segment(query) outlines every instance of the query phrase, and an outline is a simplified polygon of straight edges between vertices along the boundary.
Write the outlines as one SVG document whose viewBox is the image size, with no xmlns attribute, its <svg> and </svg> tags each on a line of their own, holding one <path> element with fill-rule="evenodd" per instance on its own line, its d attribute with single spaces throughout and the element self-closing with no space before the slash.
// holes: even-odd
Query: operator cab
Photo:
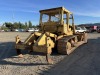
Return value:
<svg viewBox="0 0 100 75">
<path fill-rule="evenodd" d="M 68 34 L 68 33 L 72 35 L 73 33 L 72 29 L 73 27 L 74 22 L 73 18 L 73 14 L 69 11 L 67 10 L 63 7 L 60 7 L 56 8 L 48 9 L 44 10 L 40 10 L 40 25 L 41 29 L 40 27 L 41 31 L 46 32 L 58 33 L 63 34 Z"/>
</svg>

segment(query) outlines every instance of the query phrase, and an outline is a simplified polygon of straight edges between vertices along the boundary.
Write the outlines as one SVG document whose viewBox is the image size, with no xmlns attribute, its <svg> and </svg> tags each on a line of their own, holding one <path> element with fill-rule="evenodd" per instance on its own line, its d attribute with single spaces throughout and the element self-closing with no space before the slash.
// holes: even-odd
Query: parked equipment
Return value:
<svg viewBox="0 0 100 75">
<path fill-rule="evenodd" d="M 97 30 L 97 26 L 90 26 L 90 32 L 96 32 Z"/>
<path fill-rule="evenodd" d="M 16 50 L 18 55 L 22 57 L 21 49 L 22 50 L 28 50 L 36 52 L 41 52 L 45 54 L 46 54 L 46 58 L 48 62 L 48 63 L 52 63 L 52 61 L 50 57 L 50 55 L 52 52 L 52 50 L 56 50 L 59 52 L 57 53 L 64 54 L 68 54 L 68 55 L 74 51 L 75 49 L 76 48 L 84 43 L 87 43 L 87 35 L 84 31 L 84 33 L 75 33 L 75 31 L 74 18 L 72 13 L 64 8 L 65 7 L 59 7 L 57 8 L 48 9 L 44 10 L 40 10 L 40 20 L 39 25 L 40 31 L 38 32 L 34 32 L 31 34 L 30 34 L 28 38 L 23 42 L 20 40 L 19 36 L 16 37 Z"/>
<path fill-rule="evenodd" d="M 97 29 L 97 32 L 100 33 L 100 27 L 98 25 Z"/>
</svg>

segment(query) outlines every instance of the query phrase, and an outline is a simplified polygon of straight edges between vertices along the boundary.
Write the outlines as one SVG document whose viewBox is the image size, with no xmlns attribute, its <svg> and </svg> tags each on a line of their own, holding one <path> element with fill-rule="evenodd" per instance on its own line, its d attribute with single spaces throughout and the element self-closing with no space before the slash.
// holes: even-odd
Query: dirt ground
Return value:
<svg viewBox="0 0 100 75">
<path fill-rule="evenodd" d="M 44 55 L 40 55 L 35 53 L 28 54 L 28 52 L 23 50 L 24 56 L 23 58 L 18 58 L 14 47 L 15 47 L 15 36 L 18 35 L 19 35 L 24 42 L 25 38 L 31 33 L 25 32 L 0 32 L 0 75 L 100 75 L 100 57 L 99 59 L 100 53 L 100 34 L 98 33 L 89 33 L 88 36 L 88 44 L 85 44 L 76 49 L 73 53 L 68 56 L 66 55 L 53 54 L 52 56 L 54 63 L 53 65 L 48 65 Z"/>
</svg>

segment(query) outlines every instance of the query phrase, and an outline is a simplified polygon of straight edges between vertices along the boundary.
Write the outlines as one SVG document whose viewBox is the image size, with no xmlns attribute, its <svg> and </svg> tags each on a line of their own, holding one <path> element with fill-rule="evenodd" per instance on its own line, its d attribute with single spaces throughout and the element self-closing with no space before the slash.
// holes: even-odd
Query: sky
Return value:
<svg viewBox="0 0 100 75">
<path fill-rule="evenodd" d="M 100 0 L 0 0 L 0 24 L 3 24 L 5 22 L 19 22 L 19 21 L 23 23 L 26 22 L 30 21 L 28 20 L 33 21 L 31 22 L 35 25 L 39 24 L 39 16 L 40 18 L 39 10 L 44 9 L 59 7 L 63 6 L 74 14 L 75 24 L 79 24 L 92 23 L 96 23 L 100 22 Z"/>
</svg>

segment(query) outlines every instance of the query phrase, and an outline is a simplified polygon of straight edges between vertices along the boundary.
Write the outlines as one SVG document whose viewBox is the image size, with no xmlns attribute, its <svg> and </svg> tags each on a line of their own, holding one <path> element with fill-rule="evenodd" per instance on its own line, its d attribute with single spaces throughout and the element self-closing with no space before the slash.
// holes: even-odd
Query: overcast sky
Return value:
<svg viewBox="0 0 100 75">
<path fill-rule="evenodd" d="M 4 23 L 5 22 L 19 22 L 19 21 L 21 22 L 30 21 L 28 20 L 32 21 L 33 24 L 38 24 L 39 22 L 39 11 L 40 9 L 44 9 L 56 7 L 64 6 L 64 7 L 72 12 L 73 12 L 75 20 L 75 24 L 93 23 L 100 22 L 100 0 L 0 0 L 0 24 Z"/>
</svg>

